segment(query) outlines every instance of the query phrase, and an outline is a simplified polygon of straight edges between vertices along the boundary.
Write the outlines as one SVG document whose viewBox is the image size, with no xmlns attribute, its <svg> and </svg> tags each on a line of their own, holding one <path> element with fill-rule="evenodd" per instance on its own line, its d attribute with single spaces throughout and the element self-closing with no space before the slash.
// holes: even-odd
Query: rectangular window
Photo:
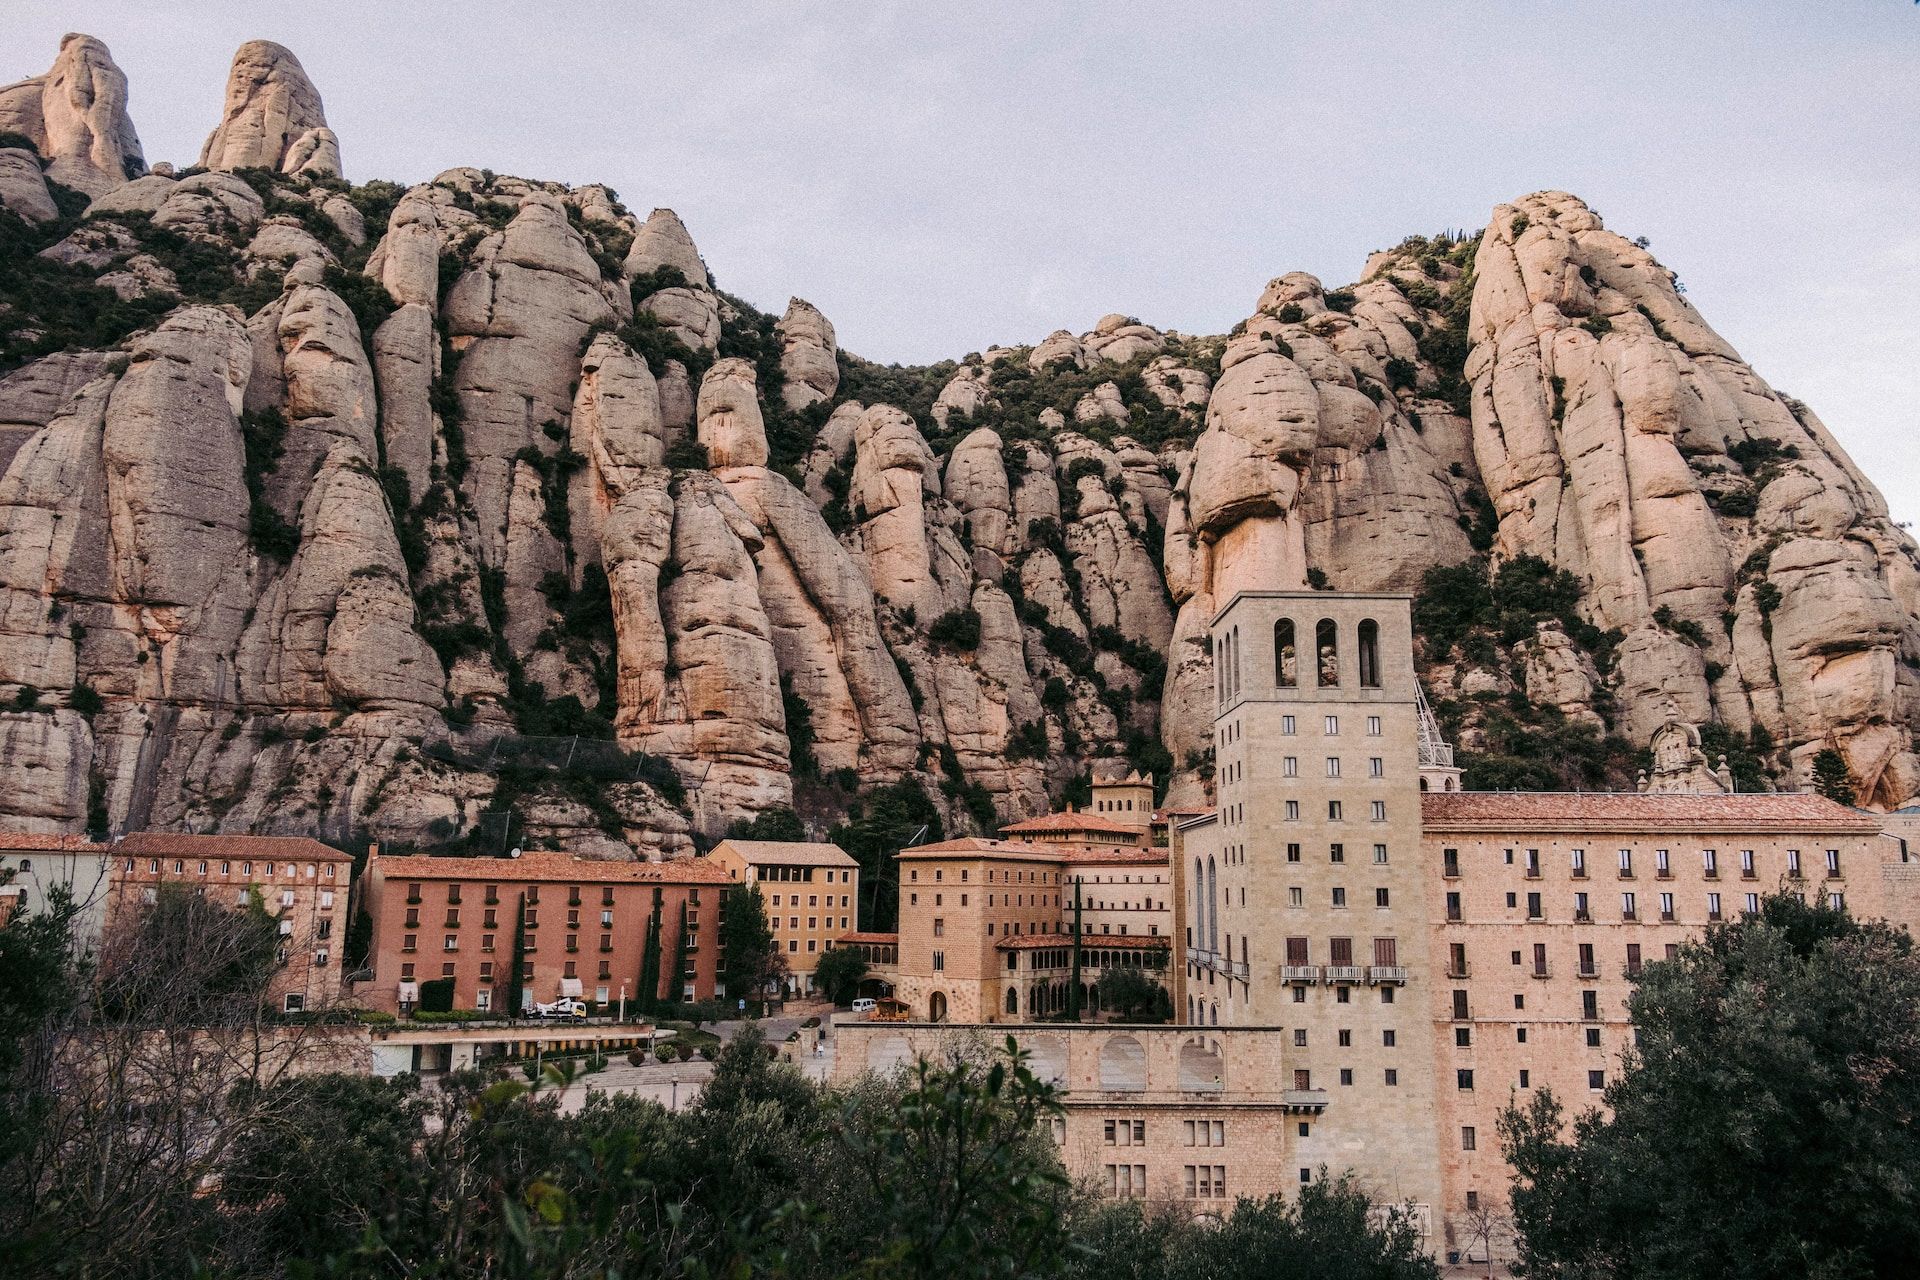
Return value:
<svg viewBox="0 0 1920 1280">
<path fill-rule="evenodd" d="M 1619 849 L 1619 871 L 1622 877 L 1629 877 L 1633 874 L 1632 857 L 1632 850 L 1628 848 Z"/>
<path fill-rule="evenodd" d="M 1341 776 L 1340 757 L 1327 757 L 1325 766 L 1327 778 L 1337 778 Z"/>
<path fill-rule="evenodd" d="M 1656 849 L 1656 875 L 1662 878 L 1671 877 L 1670 850 L 1664 849 Z"/>
<path fill-rule="evenodd" d="M 1671 892 L 1664 892 L 1659 895 L 1660 911 L 1660 917 L 1663 922 L 1673 922 L 1675 918 L 1674 897 Z"/>
<path fill-rule="evenodd" d="M 1632 892 L 1624 892 L 1622 896 L 1622 914 L 1624 920 L 1633 920 L 1637 918 L 1637 912 L 1636 895 Z"/>
<path fill-rule="evenodd" d="M 1346 892 L 1344 887 L 1333 887 L 1331 891 L 1331 905 L 1335 908 L 1346 908 Z"/>
<path fill-rule="evenodd" d="M 1337 736 L 1339 732 L 1339 728 L 1338 717 L 1334 715 L 1325 716 L 1324 731 L 1327 736 Z"/>
<path fill-rule="evenodd" d="M 1461 1147 L 1463 1151 L 1473 1151 L 1477 1150 L 1476 1139 L 1476 1129 L 1472 1126 L 1464 1126 L 1461 1131 Z"/>
<path fill-rule="evenodd" d="M 1799 849 L 1789 849 L 1786 851 L 1788 875 L 1793 878 L 1800 878 L 1802 874 L 1800 854 Z"/>
<path fill-rule="evenodd" d="M 1754 850 L 1744 849 L 1740 851 L 1741 872 L 1742 878 L 1755 878 L 1757 874 Z"/>
<path fill-rule="evenodd" d="M 1331 863 L 1344 863 L 1344 848 L 1343 843 L 1335 842 L 1329 845 L 1329 857 Z"/>
<path fill-rule="evenodd" d="M 1299 801 L 1295 800 L 1286 800 L 1285 805 L 1285 820 L 1290 821 L 1298 821 L 1300 817 Z"/>
<path fill-rule="evenodd" d="M 1574 914 L 1576 922 L 1587 922 L 1591 919 L 1588 893 L 1583 892 L 1575 892 L 1575 909 Z"/>
<path fill-rule="evenodd" d="M 932 967 L 935 972 L 944 972 L 944 952 L 940 950 L 935 950 L 932 954 Z"/>
<path fill-rule="evenodd" d="M 1297 863 L 1301 862 L 1301 850 L 1302 846 L 1298 843 L 1288 843 L 1286 847 L 1286 860 L 1290 863 Z"/>
<path fill-rule="evenodd" d="M 1702 850 L 1703 873 L 1709 879 L 1716 878 L 1718 873 L 1717 864 L 1717 851 L 1711 848 Z"/>
<path fill-rule="evenodd" d="M 1330 800 L 1328 803 L 1328 820 L 1337 822 L 1342 820 L 1342 802 L 1338 800 Z"/>
<path fill-rule="evenodd" d="M 1721 895 L 1716 892 L 1707 893 L 1708 917 L 1710 921 L 1718 921 L 1722 919 L 1722 912 Z"/>
<path fill-rule="evenodd" d="M 1538 892 L 1529 892 L 1527 896 L 1527 918 L 1536 920 L 1543 918 L 1542 894 Z"/>
<path fill-rule="evenodd" d="M 1371 804 L 1371 820 L 1375 822 L 1383 822 L 1387 820 L 1386 803 L 1382 800 L 1373 800 Z"/>
<path fill-rule="evenodd" d="M 1373 860 L 1376 865 L 1385 865 L 1388 861 L 1388 846 L 1383 843 L 1374 843 L 1373 848 Z"/>
<path fill-rule="evenodd" d="M 1586 875 L 1586 861 L 1584 849 L 1576 848 L 1570 851 L 1572 876 L 1583 879 Z"/>
<path fill-rule="evenodd" d="M 1605 1074 L 1603 1070 L 1594 1069 L 1588 1071 L 1588 1086 L 1590 1090 L 1597 1091 L 1603 1090 L 1605 1085 Z"/>
<path fill-rule="evenodd" d="M 1282 772 L 1284 777 L 1296 777 L 1298 773 L 1298 759 L 1294 756 L 1285 756 L 1283 760 L 1283 767 Z"/>
<path fill-rule="evenodd" d="M 1367 717 L 1367 735 L 1372 736 L 1379 736 L 1382 732 L 1382 720 L 1380 716 L 1373 715 Z"/>
<path fill-rule="evenodd" d="M 1760 908 L 1760 902 L 1758 893 L 1747 893 L 1744 897 L 1744 913 L 1748 915 L 1758 915 Z"/>
<path fill-rule="evenodd" d="M 1829 907 L 1835 911 L 1845 911 L 1846 907 L 1844 892 L 1830 892 L 1829 897 Z"/>
<path fill-rule="evenodd" d="M 1472 1068 L 1456 1069 L 1456 1080 L 1457 1088 L 1462 1091 L 1471 1091 L 1474 1087 L 1474 1077 Z"/>
<path fill-rule="evenodd" d="M 1370 757 L 1369 762 L 1369 776 L 1373 778 L 1380 778 L 1384 776 L 1384 760 L 1380 757 Z"/>
<path fill-rule="evenodd" d="M 1839 877 L 1841 873 L 1840 862 L 1840 851 L 1836 848 L 1829 848 L 1825 852 L 1827 874 L 1831 877 Z"/>
<path fill-rule="evenodd" d="M 1640 944 L 1634 943 L 1628 943 L 1626 949 L 1626 972 L 1630 976 L 1639 974 L 1642 968 L 1642 949 Z"/>
<path fill-rule="evenodd" d="M 1376 888 L 1376 907 L 1384 909 L 1390 907 L 1389 889 L 1385 886 Z"/>
<path fill-rule="evenodd" d="M 1296 721 L 1294 715 L 1282 715 L 1281 733 L 1284 735 L 1292 735 L 1296 733 Z"/>
<path fill-rule="evenodd" d="M 1443 853 L 1443 876 L 1451 878 L 1460 876 L 1459 852 L 1457 848 L 1444 848 Z"/>
</svg>

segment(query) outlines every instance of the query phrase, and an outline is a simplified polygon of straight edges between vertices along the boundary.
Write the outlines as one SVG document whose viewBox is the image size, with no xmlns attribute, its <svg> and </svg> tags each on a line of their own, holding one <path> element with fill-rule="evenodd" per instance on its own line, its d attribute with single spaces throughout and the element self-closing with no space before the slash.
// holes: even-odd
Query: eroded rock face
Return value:
<svg viewBox="0 0 1920 1280">
<path fill-rule="evenodd" d="M 1846 757 L 1865 798 L 1883 805 L 1904 797 L 1920 776 L 1911 733 L 1920 723 L 1920 682 L 1898 655 L 1920 652 L 1920 625 L 1913 602 L 1895 603 L 1896 584 L 1913 582 L 1914 544 L 1889 524 L 1884 503 L 1810 415 L 1768 388 L 1704 322 L 1646 250 L 1603 228 L 1598 217 L 1572 196 L 1548 191 L 1497 208 L 1480 246 L 1472 314 L 1473 446 L 1500 521 L 1498 551 L 1541 555 L 1580 576 L 1595 623 L 1626 633 L 1618 654 L 1629 735 L 1643 742 L 1659 727 L 1667 700 L 1689 721 L 1720 720 L 1742 733 L 1757 725 L 1798 760 L 1833 745 Z"/>
<path fill-rule="evenodd" d="M 214 170 L 265 168 L 292 174 L 339 176 L 342 172 L 338 140 L 327 124 L 320 96 L 294 53 L 271 41 L 249 41 L 237 50 L 229 75 L 221 121 L 202 148 L 199 165 Z"/>
<path fill-rule="evenodd" d="M 690 287 L 704 291 L 710 290 L 710 280 L 694 242 L 676 213 L 670 209 L 656 207 L 636 233 L 624 263 L 627 276 L 639 276 L 670 266 L 680 272 Z"/>
<path fill-rule="evenodd" d="M 67 34 L 48 73 L 0 89 L 0 132 L 15 132 L 32 139 L 41 157 L 49 161 L 46 177 L 95 197 L 147 172 L 139 138 L 127 113 L 128 84 L 104 43 L 88 35 Z"/>
<path fill-rule="evenodd" d="M 57 218 L 58 210 L 47 187 L 37 155 L 23 148 L 0 148 L 0 206 L 30 223 L 45 223 Z"/>
</svg>

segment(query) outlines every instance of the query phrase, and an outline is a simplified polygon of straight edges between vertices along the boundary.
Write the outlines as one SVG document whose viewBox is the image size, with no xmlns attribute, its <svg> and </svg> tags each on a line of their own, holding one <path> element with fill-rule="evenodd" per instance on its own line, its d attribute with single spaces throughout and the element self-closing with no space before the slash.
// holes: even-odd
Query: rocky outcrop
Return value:
<svg viewBox="0 0 1920 1280">
<path fill-rule="evenodd" d="M 327 124 L 319 93 L 292 52 L 272 41 L 250 41 L 239 48 L 230 69 L 221 121 L 201 149 L 199 166 L 216 170 L 263 168 L 290 174 L 339 176 L 342 171 L 338 140 Z"/>
<path fill-rule="evenodd" d="M 18 133 L 32 140 L 41 158 L 48 162 L 47 178 L 95 197 L 147 172 L 141 145 L 127 112 L 128 82 L 104 43 L 90 36 L 70 34 L 64 36 L 54 64 L 46 74 L 0 88 L 0 132 Z"/>
<path fill-rule="evenodd" d="M 782 343 L 781 365 L 784 379 L 782 395 L 789 409 L 798 411 L 833 396 L 839 381 L 836 338 L 832 325 L 818 309 L 802 299 L 792 298 L 776 327 Z"/>
<path fill-rule="evenodd" d="M 1919 617 L 1895 595 L 1916 575 L 1913 543 L 1888 522 L 1885 504 L 1806 410 L 1771 390 L 1704 321 L 1645 249 L 1606 229 L 1585 204 L 1549 191 L 1497 208 L 1479 247 L 1472 316 L 1473 445 L 1499 521 L 1499 552 L 1537 554 L 1576 573 L 1595 623 L 1621 632 L 1619 693 L 1631 739 L 1647 741 L 1672 706 L 1687 722 L 1722 721 L 1742 734 L 1757 728 L 1801 764 L 1829 746 L 1845 756 L 1864 800 L 1890 804 L 1920 788 L 1913 733 L 1920 726 Z"/>
<path fill-rule="evenodd" d="M 690 287 L 704 291 L 710 290 L 710 280 L 704 264 L 692 239 L 678 215 L 671 209 L 657 207 L 637 230 L 624 261 L 624 272 L 630 277 L 652 274 L 665 266 L 679 271 Z"/>
<path fill-rule="evenodd" d="M 332 163 L 317 97 L 290 57 L 250 45 L 210 172 L 103 181 L 79 225 L 46 219 L 62 178 L 23 147 L 0 156 L 0 199 L 26 212 L 30 250 L 140 306 L 95 350 L 43 353 L 33 328 L 11 328 L 0 390 L 0 727 L 0 825 L 41 831 L 134 825 L 562 845 L 601 856 L 682 851 L 771 805 L 790 803 L 816 829 L 840 820 L 868 786 L 911 780 L 959 831 L 1049 809 L 1094 760 L 1170 778 L 1173 804 L 1205 803 L 1210 789 L 1210 616 L 1238 589 L 1415 590 L 1433 567 L 1537 557 L 1571 575 L 1580 600 L 1424 661 L 1439 712 L 1471 719 L 1482 706 L 1597 735 L 1623 760 L 1671 719 L 1715 735 L 1743 773 L 1791 786 L 1823 749 L 1840 751 L 1865 802 L 1898 804 L 1920 791 L 1920 560 L 1871 487 L 1808 408 L 1772 391 L 1694 314 L 1663 269 L 1570 198 L 1548 192 L 1502 207 L 1478 243 L 1417 238 L 1370 258 L 1360 282 L 1332 291 L 1302 272 L 1275 277 L 1231 334 L 1198 339 L 1112 314 L 1087 331 L 919 369 L 843 357 L 826 317 L 796 298 L 777 319 L 720 293 L 680 220 L 664 208 L 638 222 L 609 191 L 454 168 L 403 193 L 311 181 Z M 45 159 L 94 153 L 51 143 L 45 82 L 0 93 Z M 1489 715 L 1459 738 L 1497 750 Z"/>
</svg>

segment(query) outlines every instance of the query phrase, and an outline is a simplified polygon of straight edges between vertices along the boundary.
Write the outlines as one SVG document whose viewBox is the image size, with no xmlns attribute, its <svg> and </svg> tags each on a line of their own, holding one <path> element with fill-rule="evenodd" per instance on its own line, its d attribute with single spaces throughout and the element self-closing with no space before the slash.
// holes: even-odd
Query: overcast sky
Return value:
<svg viewBox="0 0 1920 1280">
<path fill-rule="evenodd" d="M 190 164 L 218 115 L 228 61 L 244 39 L 271 38 L 295 50 L 321 91 L 351 179 L 418 181 L 461 163 L 568 183 L 608 182 L 636 212 L 666 204 L 681 213 L 721 286 L 775 312 L 795 293 L 825 310 L 847 349 L 881 361 L 922 362 L 1089 325 L 1109 310 L 1190 332 L 1221 332 L 1249 313 L 1266 279 L 1301 268 L 1334 285 L 1356 277 L 1367 253 L 1413 233 L 1483 226 L 1494 204 L 1543 187 L 1574 191 L 1627 236 L 1646 235 L 1706 317 L 1772 384 L 1809 402 L 1890 498 L 1897 519 L 1920 521 L 1920 5 L 1901 0 L 1718 3 L 1028 4 L 809 4 L 325 3 L 8 0 L 0 19 L 0 83 L 44 71 L 67 29 L 102 37 L 131 79 L 131 110 L 150 160 Z"/>
</svg>

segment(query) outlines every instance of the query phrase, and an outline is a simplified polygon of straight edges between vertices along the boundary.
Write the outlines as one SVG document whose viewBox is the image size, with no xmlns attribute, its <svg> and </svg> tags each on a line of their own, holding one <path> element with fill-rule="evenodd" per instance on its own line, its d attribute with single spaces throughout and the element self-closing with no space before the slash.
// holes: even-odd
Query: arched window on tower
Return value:
<svg viewBox="0 0 1920 1280">
<path fill-rule="evenodd" d="M 1337 641 L 1337 625 L 1332 619 L 1323 619 L 1316 626 L 1316 658 L 1317 684 L 1322 687 L 1336 686 L 1340 683 Z"/>
<path fill-rule="evenodd" d="M 1290 619 L 1280 619 L 1274 626 L 1275 678 L 1278 687 L 1288 688 L 1297 686 L 1298 662 L 1294 622 Z"/>
<path fill-rule="evenodd" d="M 1214 859 L 1210 857 L 1207 864 L 1207 897 L 1208 923 L 1207 951 L 1218 952 L 1217 878 Z"/>
<path fill-rule="evenodd" d="M 1362 688 L 1381 688 L 1379 648 L 1379 626 L 1375 620 L 1366 619 L 1359 622 L 1357 631 L 1359 679 Z"/>
</svg>

